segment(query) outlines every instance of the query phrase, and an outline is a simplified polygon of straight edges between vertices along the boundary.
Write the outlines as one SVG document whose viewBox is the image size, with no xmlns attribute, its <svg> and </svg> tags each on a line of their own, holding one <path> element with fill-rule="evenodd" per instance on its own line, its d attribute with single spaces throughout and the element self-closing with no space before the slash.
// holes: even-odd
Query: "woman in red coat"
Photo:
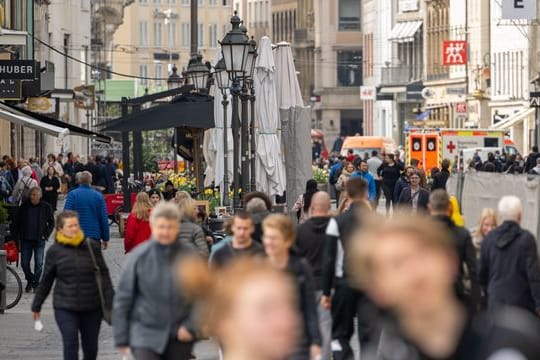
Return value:
<svg viewBox="0 0 540 360">
<path fill-rule="evenodd" d="M 149 217 L 152 207 L 149 196 L 146 192 L 141 192 L 137 194 L 135 203 L 133 207 L 132 211 L 128 217 L 126 227 L 124 243 L 125 253 L 129 253 L 133 248 L 149 239 L 151 234 L 149 223 Z"/>
</svg>

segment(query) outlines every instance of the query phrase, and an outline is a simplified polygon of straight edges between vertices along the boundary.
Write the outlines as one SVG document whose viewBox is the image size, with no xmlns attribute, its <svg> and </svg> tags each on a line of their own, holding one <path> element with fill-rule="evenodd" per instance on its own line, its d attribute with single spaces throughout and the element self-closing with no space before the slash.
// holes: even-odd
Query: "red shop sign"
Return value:
<svg viewBox="0 0 540 360">
<path fill-rule="evenodd" d="M 467 41 L 443 41 L 442 52 L 443 50 L 443 65 L 467 65 Z"/>
</svg>

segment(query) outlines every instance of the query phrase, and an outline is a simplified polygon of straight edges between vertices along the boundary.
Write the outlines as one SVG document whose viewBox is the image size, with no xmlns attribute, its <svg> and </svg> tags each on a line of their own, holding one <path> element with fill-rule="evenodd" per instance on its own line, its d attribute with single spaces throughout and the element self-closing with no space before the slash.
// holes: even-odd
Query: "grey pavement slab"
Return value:
<svg viewBox="0 0 540 360">
<path fill-rule="evenodd" d="M 24 293 L 22 299 L 14 309 L 7 310 L 5 314 L 0 316 L 0 360 L 55 360 L 62 359 L 62 340 L 55 321 L 52 306 L 52 293 L 46 301 L 41 314 L 44 327 L 43 332 L 36 332 L 33 327 L 33 322 L 30 307 L 34 295 Z M 122 240 L 119 236 L 117 226 L 111 226 L 111 239 L 108 250 L 104 251 L 105 258 L 110 270 L 112 279 L 115 284 L 118 280 L 124 258 Z M 111 327 L 103 322 L 99 342 L 99 352 L 98 359 L 109 360 L 117 360 L 121 358 L 114 347 Z M 196 347 L 195 353 L 198 360 L 218 360 L 218 353 L 217 346 L 212 341 L 202 341 Z M 18 271 L 25 286 L 24 277 L 19 266 Z M 53 242 L 49 241 L 49 245 Z"/>
</svg>

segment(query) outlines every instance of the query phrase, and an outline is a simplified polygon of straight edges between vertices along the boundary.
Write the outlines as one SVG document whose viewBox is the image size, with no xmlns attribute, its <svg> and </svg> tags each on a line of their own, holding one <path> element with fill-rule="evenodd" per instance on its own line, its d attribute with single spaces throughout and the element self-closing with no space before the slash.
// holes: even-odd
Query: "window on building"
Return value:
<svg viewBox="0 0 540 360">
<path fill-rule="evenodd" d="M 153 3 L 156 4 L 160 4 L 161 2 L 161 0 L 153 0 Z"/>
<path fill-rule="evenodd" d="M 176 22 L 172 21 L 168 23 L 168 43 L 167 45 L 171 48 L 175 48 L 176 46 Z"/>
<path fill-rule="evenodd" d="M 223 7 L 224 6 L 229 6 L 230 4 L 230 0 L 222 0 Z"/>
<path fill-rule="evenodd" d="M 361 6 L 361 2 L 358 0 L 339 0 L 339 22 L 338 29 L 342 31 L 360 30 Z"/>
<path fill-rule="evenodd" d="M 203 46 L 204 48 L 204 26 L 203 24 L 199 24 L 198 27 L 198 46 L 202 48 Z"/>
<path fill-rule="evenodd" d="M 162 23 L 160 22 L 156 23 L 154 23 L 154 47 L 161 47 L 162 45 Z"/>
<path fill-rule="evenodd" d="M 212 6 L 217 6 L 217 1 L 219 0 L 209 0 L 209 5 Z"/>
<path fill-rule="evenodd" d="M 210 48 L 217 48 L 218 43 L 217 42 L 217 26 L 216 24 L 213 24 L 209 25 L 209 44 L 208 44 Z"/>
<path fill-rule="evenodd" d="M 168 4 L 176 4 L 176 0 L 166 0 Z"/>
<path fill-rule="evenodd" d="M 187 48 L 190 46 L 190 24 L 188 23 L 182 23 L 182 47 Z"/>
<path fill-rule="evenodd" d="M 158 63 L 159 64 L 155 64 L 155 79 L 156 77 L 155 84 L 157 86 L 162 86 L 162 80 L 161 80 L 163 77 L 162 68 L 162 64 Z"/>
<path fill-rule="evenodd" d="M 143 65 L 139 65 L 139 76 L 141 77 L 140 82 L 141 85 L 147 85 L 148 83 L 148 78 L 147 80 L 148 74 L 148 66 L 145 64 L 141 64 Z"/>
<path fill-rule="evenodd" d="M 189 6 L 190 4 L 190 0 L 181 0 L 181 4 L 185 6 Z"/>
<path fill-rule="evenodd" d="M 148 0 L 139 0 L 139 3 L 142 4 L 147 4 L 148 2 Z"/>
<path fill-rule="evenodd" d="M 143 47 L 148 46 L 148 31 L 147 22 L 145 21 L 140 21 L 139 24 L 139 45 Z"/>
<path fill-rule="evenodd" d="M 198 6 L 202 6 L 203 4 L 203 0 L 198 0 Z"/>
<path fill-rule="evenodd" d="M 442 43 L 450 38 L 449 17 L 449 13 L 450 5 L 449 0 L 441 0 L 436 3 L 429 3 L 427 8 L 426 21 L 426 68 L 427 76 L 428 80 L 435 80 L 447 77 L 449 73 L 449 67 L 443 65 L 443 55 L 441 49 Z"/>
<path fill-rule="evenodd" d="M 362 85 L 362 51 L 354 50 L 344 50 L 337 52 L 337 74 L 338 86 L 358 86 Z"/>
</svg>

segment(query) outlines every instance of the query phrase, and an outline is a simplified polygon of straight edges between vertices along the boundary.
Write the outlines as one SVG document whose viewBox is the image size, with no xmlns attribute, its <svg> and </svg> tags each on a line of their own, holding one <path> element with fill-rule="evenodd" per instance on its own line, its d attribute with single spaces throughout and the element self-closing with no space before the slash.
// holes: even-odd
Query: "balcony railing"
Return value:
<svg viewBox="0 0 540 360">
<path fill-rule="evenodd" d="M 406 66 L 383 67 L 381 77 L 381 85 L 404 85 L 409 83 L 414 80 L 421 78 L 421 66 L 416 66 L 410 65 Z"/>
</svg>

